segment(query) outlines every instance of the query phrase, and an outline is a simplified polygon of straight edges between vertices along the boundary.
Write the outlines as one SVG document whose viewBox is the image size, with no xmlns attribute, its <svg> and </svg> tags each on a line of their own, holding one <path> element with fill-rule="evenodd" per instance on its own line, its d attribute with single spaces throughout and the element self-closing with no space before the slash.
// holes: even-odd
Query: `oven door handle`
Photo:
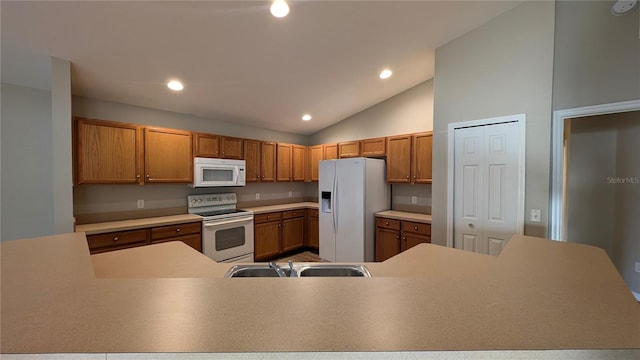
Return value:
<svg viewBox="0 0 640 360">
<path fill-rule="evenodd" d="M 237 219 L 225 221 L 213 222 L 206 222 L 204 223 L 204 227 L 208 228 L 217 226 L 229 224 L 243 222 L 251 221 L 254 219 L 251 217 L 247 217 L 245 218 Z"/>
</svg>

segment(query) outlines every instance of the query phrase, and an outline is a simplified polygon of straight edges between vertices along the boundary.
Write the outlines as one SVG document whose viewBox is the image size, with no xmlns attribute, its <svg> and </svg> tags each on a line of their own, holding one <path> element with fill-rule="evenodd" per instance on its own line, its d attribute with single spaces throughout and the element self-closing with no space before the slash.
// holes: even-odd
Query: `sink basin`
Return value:
<svg viewBox="0 0 640 360">
<path fill-rule="evenodd" d="M 293 277 L 370 277 L 370 274 L 366 266 L 360 265 L 317 264 L 294 264 L 293 266 L 295 273 Z M 236 265 L 231 267 L 224 276 L 228 278 L 251 277 L 278 277 L 277 272 L 266 264 L 255 264 L 253 265 Z M 288 278 L 291 273 L 290 268 L 285 265 L 280 266 Z"/>
<path fill-rule="evenodd" d="M 225 277 L 279 277 L 276 271 L 267 265 L 238 265 L 230 268 L 225 275 Z M 291 271 L 287 268 L 283 268 L 283 270 L 288 277 Z"/>
<path fill-rule="evenodd" d="M 371 276 L 368 270 L 365 266 L 343 265 L 314 265 L 312 266 L 303 266 L 298 272 L 299 277 L 371 277 Z"/>
</svg>

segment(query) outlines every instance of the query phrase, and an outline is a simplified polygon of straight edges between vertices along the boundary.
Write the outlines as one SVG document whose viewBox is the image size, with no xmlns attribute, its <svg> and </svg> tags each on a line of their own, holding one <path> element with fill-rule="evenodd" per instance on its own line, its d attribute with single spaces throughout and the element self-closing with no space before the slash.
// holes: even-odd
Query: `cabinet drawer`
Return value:
<svg viewBox="0 0 640 360">
<path fill-rule="evenodd" d="M 136 230 L 90 235 L 87 236 L 88 245 L 92 253 L 96 252 L 100 249 L 105 248 L 123 248 L 131 246 L 142 245 L 147 244 L 147 232 L 146 228 L 141 230 Z"/>
<path fill-rule="evenodd" d="M 319 217 L 319 210 L 317 209 L 309 209 L 308 212 L 310 216 L 315 218 Z"/>
<path fill-rule="evenodd" d="M 259 214 L 254 215 L 254 223 L 261 223 L 273 221 L 279 221 L 281 218 L 281 213 L 279 212 L 275 212 L 271 213 Z"/>
<path fill-rule="evenodd" d="M 285 219 L 300 217 L 304 217 L 305 215 L 305 210 L 303 209 L 296 209 L 298 210 L 294 210 L 284 211 L 282 213 L 282 218 Z"/>
<path fill-rule="evenodd" d="M 402 231 L 404 232 L 408 232 L 425 235 L 430 236 L 431 232 L 431 225 L 422 223 L 406 221 L 402 221 Z"/>
<path fill-rule="evenodd" d="M 400 221 L 386 218 L 382 218 L 378 217 L 376 219 L 376 227 L 386 228 L 396 230 L 400 230 Z"/>
<path fill-rule="evenodd" d="M 169 238 L 184 235 L 201 233 L 202 226 L 202 222 L 193 222 L 191 223 L 187 223 L 165 226 L 159 227 L 155 227 L 151 229 L 151 240 L 157 240 Z"/>
</svg>

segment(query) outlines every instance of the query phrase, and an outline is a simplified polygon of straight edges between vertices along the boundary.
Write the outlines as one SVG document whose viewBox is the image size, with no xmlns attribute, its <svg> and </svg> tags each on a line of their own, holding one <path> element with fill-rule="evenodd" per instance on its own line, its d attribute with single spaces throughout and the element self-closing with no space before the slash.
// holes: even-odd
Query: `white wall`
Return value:
<svg viewBox="0 0 640 360">
<path fill-rule="evenodd" d="M 525 211 L 528 215 L 530 209 L 542 209 L 542 223 L 525 222 L 525 234 L 545 237 L 547 233 L 547 215 L 549 192 L 549 168 L 554 19 L 554 2 L 525 2 L 479 28 L 456 39 L 436 49 L 434 88 L 434 135 L 432 233 L 432 243 L 446 245 L 447 221 L 447 183 L 452 180 L 447 178 L 448 125 L 452 123 L 522 113 L 526 114 L 526 170 Z"/>
<path fill-rule="evenodd" d="M 613 253 L 615 203 L 615 187 L 607 183 L 606 179 L 616 175 L 616 163 L 615 158 L 618 133 L 617 126 L 613 126 L 599 117 L 571 119 L 570 148 L 570 155 L 567 168 L 568 178 L 567 199 L 568 203 L 567 214 L 567 241 L 597 246 L 604 249 L 611 257 Z"/>
<path fill-rule="evenodd" d="M 338 142 L 413 133 L 433 130 L 433 79 L 430 79 L 341 121 L 314 134 L 310 137 L 309 144 L 333 143 Z"/>
<path fill-rule="evenodd" d="M 53 145 L 52 132 L 52 112 L 51 95 L 49 91 L 2 83 L 1 88 L 1 155 L 2 179 L 1 183 L 2 201 L 1 221 L 2 227 L 1 239 L 6 240 L 54 234 L 54 198 L 52 149 Z"/>
<path fill-rule="evenodd" d="M 621 178 L 623 182 L 610 185 L 615 188 L 615 200 L 616 204 L 615 219 L 615 231 L 613 251 L 613 259 L 614 263 L 632 291 L 640 294 L 640 273 L 635 272 L 635 263 L 640 261 L 640 161 L 638 157 L 640 153 L 640 112 L 624 114 L 618 133 L 617 144 L 616 169 L 616 178 Z"/>
</svg>

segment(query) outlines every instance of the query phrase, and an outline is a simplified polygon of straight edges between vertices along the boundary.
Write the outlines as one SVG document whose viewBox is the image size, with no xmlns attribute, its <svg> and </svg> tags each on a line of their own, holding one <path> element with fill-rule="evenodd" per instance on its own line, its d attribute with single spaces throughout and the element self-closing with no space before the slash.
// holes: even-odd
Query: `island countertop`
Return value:
<svg viewBox="0 0 640 360">
<path fill-rule="evenodd" d="M 145 278 L 141 276 L 97 277 L 84 234 L 74 233 L 46 237 L 8 241 L 0 245 L 2 260 L 1 353 L 77 353 L 170 352 L 356 351 L 497 350 L 518 349 L 640 349 L 640 307 L 604 252 L 596 247 L 558 242 L 516 235 L 497 258 L 423 243 L 385 262 L 369 264 L 373 278 L 304 278 L 294 279 L 260 278 L 228 279 L 219 277 L 231 264 L 208 263 L 200 257 L 195 267 L 211 268 L 203 272 L 180 274 L 185 277 Z"/>
</svg>

